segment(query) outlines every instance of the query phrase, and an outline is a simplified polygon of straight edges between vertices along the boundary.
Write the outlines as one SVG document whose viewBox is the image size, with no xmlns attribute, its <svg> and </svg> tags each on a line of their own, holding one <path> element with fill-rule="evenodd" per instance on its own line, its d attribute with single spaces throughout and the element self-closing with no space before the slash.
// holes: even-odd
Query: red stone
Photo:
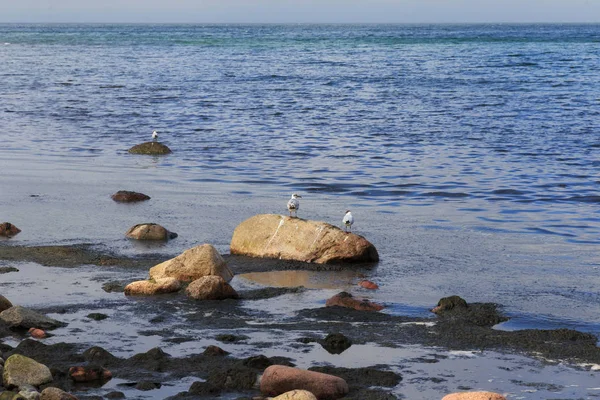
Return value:
<svg viewBox="0 0 600 400">
<path fill-rule="evenodd" d="M 346 292 L 341 292 L 326 301 L 326 307 L 339 306 L 349 308 L 362 311 L 378 311 L 382 310 L 385 306 L 363 299 L 356 299 L 350 294 Z"/>
<path fill-rule="evenodd" d="M 359 285 L 360 286 L 366 289 L 374 290 L 379 289 L 379 286 L 375 283 L 371 281 L 365 280 L 363 280 L 358 283 Z"/>
</svg>

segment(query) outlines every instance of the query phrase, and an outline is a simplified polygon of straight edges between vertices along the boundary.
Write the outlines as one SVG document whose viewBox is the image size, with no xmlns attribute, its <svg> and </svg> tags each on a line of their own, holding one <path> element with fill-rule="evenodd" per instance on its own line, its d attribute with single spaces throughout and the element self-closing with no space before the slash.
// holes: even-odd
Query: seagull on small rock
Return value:
<svg viewBox="0 0 600 400">
<path fill-rule="evenodd" d="M 152 137 L 153 141 L 157 141 L 158 139 L 158 133 L 155 129 L 152 133 Z"/>
<path fill-rule="evenodd" d="M 297 217 L 297 210 L 299 209 L 300 203 L 298 199 L 303 197 L 295 193 L 294 192 L 291 197 L 287 204 L 287 207 L 290 213 L 290 217 L 292 217 L 292 213 L 293 211 L 295 217 Z"/>
<path fill-rule="evenodd" d="M 345 231 L 348 232 L 347 228 L 348 229 L 349 229 L 351 233 L 351 227 L 354 222 L 354 218 L 350 210 L 347 210 L 343 218 L 342 223 L 343 221 Z"/>
</svg>

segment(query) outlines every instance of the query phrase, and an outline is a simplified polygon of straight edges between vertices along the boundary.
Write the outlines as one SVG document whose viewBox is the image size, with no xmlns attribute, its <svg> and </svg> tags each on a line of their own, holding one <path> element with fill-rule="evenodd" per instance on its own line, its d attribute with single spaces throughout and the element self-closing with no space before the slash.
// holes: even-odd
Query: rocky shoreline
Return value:
<svg viewBox="0 0 600 400">
<path fill-rule="evenodd" d="M 494 330 L 493 326 L 506 319 L 498 305 L 489 303 L 441 302 L 436 315 L 429 318 L 391 315 L 384 312 L 362 311 L 338 306 L 305 308 L 283 320 L 272 318 L 266 310 L 249 310 L 247 305 L 260 300 L 277 300 L 279 296 L 307 291 L 304 287 L 286 288 L 264 288 L 238 291 L 239 299 L 192 301 L 182 293 L 166 294 L 135 302 L 123 295 L 113 306 L 126 303 L 134 314 L 150 320 L 157 328 L 137 331 L 139 337 L 158 337 L 162 343 L 192 343 L 198 339 L 198 332 L 228 332 L 213 336 L 214 343 L 200 352 L 179 357 L 171 356 L 158 347 L 128 358 L 115 356 L 93 343 L 69 343 L 69 336 L 62 338 L 60 343 L 45 345 L 43 339 L 33 340 L 25 329 L 3 327 L 0 331 L 0 351 L 4 361 L 14 354 L 29 357 L 49 367 L 54 379 L 51 384 L 41 385 L 40 390 L 47 386 L 57 387 L 82 399 L 121 398 L 130 390 L 149 391 L 175 384 L 184 378 L 195 379 L 186 390 L 171 394 L 170 398 L 223 398 L 242 399 L 261 398 L 258 377 L 271 365 L 296 365 L 292 357 L 264 355 L 280 346 L 281 342 L 268 340 L 250 344 L 245 333 L 249 328 L 261 332 L 281 332 L 289 341 L 285 345 L 302 353 L 321 345 L 325 350 L 333 339 L 332 355 L 351 351 L 357 346 L 373 345 L 391 349 L 414 345 L 454 351 L 494 351 L 510 354 L 523 354 L 575 363 L 600 364 L 600 349 L 596 346 L 597 338 L 592 335 L 567 329 L 507 331 Z M 23 247 L 1 244 L 0 260 L 13 263 L 33 262 L 48 267 L 76 268 L 85 265 L 142 272 L 165 260 L 165 256 L 126 257 L 105 252 L 92 245 Z M 441 351 L 437 355 L 405 364 L 401 372 L 386 365 L 375 365 L 364 368 L 348 368 L 315 365 L 307 369 L 341 377 L 349 383 L 349 391 L 344 399 L 389 399 L 402 398 L 402 382 L 407 376 L 418 377 L 420 363 L 435 363 L 445 358 Z M 224 254 L 224 259 L 235 274 L 281 270 L 333 270 L 345 268 L 364 268 L 370 265 L 313 264 L 294 261 L 260 259 Z M 123 390 L 114 390 L 101 395 L 91 393 L 104 383 L 97 379 L 83 383 L 74 381 L 68 371 L 75 366 L 110 370 L 112 378 L 121 381 Z M 63 306 L 48 305 L 35 311 L 45 314 L 60 315 L 79 307 L 79 312 L 94 313 L 95 304 Z M 252 346 L 254 354 L 248 357 L 236 357 L 221 348 L 240 343 Z M 434 377 L 422 376 L 422 380 L 433 385 L 462 379 L 457 376 Z M 104 291 L 123 291 L 126 282 L 108 282 L 103 285 Z M 97 324 L 111 324 L 110 319 L 97 318 Z M 5 342 L 9 338 L 18 345 L 12 346 Z M 469 386 L 459 385 L 464 390 L 476 389 Z M 19 298 L 11 298 L 13 304 L 18 305 Z M 14 271 L 3 275 L 7 280 Z"/>
</svg>

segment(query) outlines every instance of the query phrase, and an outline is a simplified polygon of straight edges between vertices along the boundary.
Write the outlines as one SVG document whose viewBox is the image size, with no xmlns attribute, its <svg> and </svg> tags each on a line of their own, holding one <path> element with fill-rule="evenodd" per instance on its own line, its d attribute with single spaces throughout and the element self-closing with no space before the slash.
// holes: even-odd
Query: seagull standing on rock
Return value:
<svg viewBox="0 0 600 400">
<path fill-rule="evenodd" d="M 294 216 L 297 217 L 297 210 L 299 209 L 300 203 L 298 199 L 303 197 L 295 193 L 291 195 L 291 197 L 287 204 L 287 207 L 290 213 L 290 217 L 292 217 L 292 212 L 294 212 Z"/>
<path fill-rule="evenodd" d="M 158 139 L 158 133 L 155 129 L 152 133 L 152 137 L 153 141 L 157 141 Z"/>
<path fill-rule="evenodd" d="M 345 231 L 348 232 L 347 228 L 348 229 L 349 229 L 351 233 L 351 227 L 354 222 L 354 218 L 350 210 L 347 210 L 343 218 L 342 223 L 343 221 Z"/>
</svg>

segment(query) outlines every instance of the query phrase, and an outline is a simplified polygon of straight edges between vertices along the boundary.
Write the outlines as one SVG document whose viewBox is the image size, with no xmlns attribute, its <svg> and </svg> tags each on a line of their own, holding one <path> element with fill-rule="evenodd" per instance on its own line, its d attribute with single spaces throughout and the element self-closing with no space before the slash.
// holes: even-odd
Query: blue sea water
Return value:
<svg viewBox="0 0 600 400">
<path fill-rule="evenodd" d="M 30 25 L 4 24 L 0 26 L 0 218 L 23 228 L 16 244 L 92 242 L 125 252 L 163 251 L 170 254 L 206 241 L 226 252 L 233 228 L 242 220 L 258 212 L 286 212 L 285 203 L 293 191 L 304 195 L 299 216 L 339 224 L 345 210 L 351 208 L 357 221 L 354 229 L 377 245 L 382 260 L 371 276 L 382 288 L 374 298 L 388 304 L 391 312 L 424 313 L 441 297 L 458 293 L 469 301 L 493 301 L 503 305 L 514 320 L 504 328 L 535 327 L 568 327 L 600 334 L 600 156 L 600 25 L 74 25 Z M 139 248 L 121 238 L 128 226 L 151 219 L 179 232 L 180 238 L 160 248 Z M 175 152 L 164 158 L 139 158 L 126 153 L 127 148 L 149 139 L 153 129 Z M 111 202 L 108 196 L 119 189 L 143 191 L 154 199 L 148 204 L 124 208 Z"/>
</svg>

